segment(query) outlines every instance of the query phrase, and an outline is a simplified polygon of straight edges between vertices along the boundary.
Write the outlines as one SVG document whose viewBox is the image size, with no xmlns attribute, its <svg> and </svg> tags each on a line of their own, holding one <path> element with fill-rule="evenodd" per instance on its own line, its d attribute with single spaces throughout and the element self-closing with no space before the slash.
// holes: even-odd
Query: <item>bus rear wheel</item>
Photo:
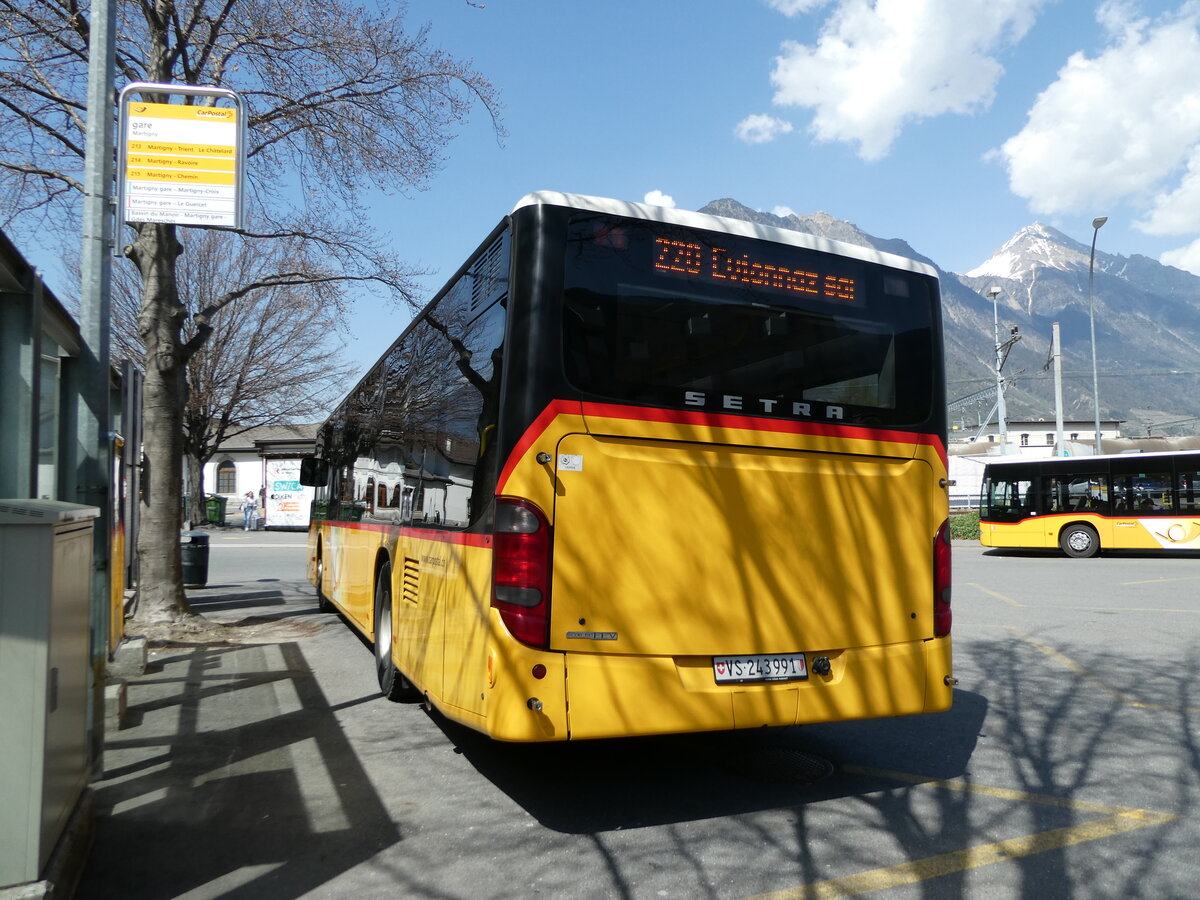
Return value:
<svg viewBox="0 0 1200 900">
<path fill-rule="evenodd" d="M 334 607 L 323 591 L 323 558 L 322 549 L 318 547 L 316 562 L 316 590 L 318 606 L 318 610 L 323 613 L 334 612 Z"/>
<path fill-rule="evenodd" d="M 1095 556 L 1100 551 L 1100 542 L 1097 532 L 1091 526 L 1084 524 L 1074 524 L 1066 527 L 1060 535 L 1059 545 L 1063 552 L 1070 557 L 1079 558 L 1087 558 Z"/>
<path fill-rule="evenodd" d="M 378 572 L 374 601 L 375 609 L 374 613 L 375 631 L 374 651 L 377 674 L 381 692 L 388 700 L 395 702 L 420 700 L 420 693 L 396 667 L 392 655 L 393 617 L 391 599 L 391 565 L 385 563 Z"/>
</svg>

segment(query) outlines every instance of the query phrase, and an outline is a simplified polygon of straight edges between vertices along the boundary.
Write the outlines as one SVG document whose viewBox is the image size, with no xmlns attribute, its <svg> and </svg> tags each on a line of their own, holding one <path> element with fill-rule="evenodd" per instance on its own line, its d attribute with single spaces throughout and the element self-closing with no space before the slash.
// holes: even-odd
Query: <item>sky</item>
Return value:
<svg viewBox="0 0 1200 900">
<path fill-rule="evenodd" d="M 478 107 L 446 150 L 445 164 L 422 191 L 376 199 L 371 209 L 407 261 L 432 272 L 422 282 L 432 296 L 520 198 L 533 190 L 556 190 L 694 209 L 724 197 L 775 214 L 827 212 L 881 238 L 900 238 L 947 270 L 964 273 L 978 266 L 1023 226 L 1046 222 L 1087 245 L 1094 217 L 1109 217 L 1096 239 L 1099 252 L 1144 255 L 1200 273 L 1200 0 L 602 0 L 409 0 L 406 22 L 429 25 L 431 43 L 471 63 L 500 90 L 506 138 L 498 138 L 485 111 Z M 367 303 L 354 316 L 350 352 L 373 361 L 398 334 L 406 317 Z"/>
</svg>

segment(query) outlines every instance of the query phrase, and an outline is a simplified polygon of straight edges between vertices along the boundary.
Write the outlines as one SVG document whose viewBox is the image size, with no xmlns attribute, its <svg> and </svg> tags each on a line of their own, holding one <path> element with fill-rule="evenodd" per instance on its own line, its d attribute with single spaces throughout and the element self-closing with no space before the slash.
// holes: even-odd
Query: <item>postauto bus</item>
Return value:
<svg viewBox="0 0 1200 900">
<path fill-rule="evenodd" d="M 334 607 L 374 646 L 379 682 L 386 696 L 423 698 L 451 719 L 506 741 L 544 741 L 746 728 L 932 712 L 952 704 L 950 557 L 939 287 L 934 269 L 921 263 L 796 232 L 665 208 L 557 193 L 534 193 L 521 200 L 347 396 L 323 427 L 301 480 L 318 486 L 309 538 L 309 572 L 323 607 Z"/>
</svg>

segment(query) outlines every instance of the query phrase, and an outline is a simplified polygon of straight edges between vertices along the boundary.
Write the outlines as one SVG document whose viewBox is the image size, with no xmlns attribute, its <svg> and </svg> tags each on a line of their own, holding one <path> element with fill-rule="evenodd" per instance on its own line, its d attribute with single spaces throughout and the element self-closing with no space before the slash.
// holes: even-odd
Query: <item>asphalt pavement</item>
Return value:
<svg viewBox="0 0 1200 900">
<path fill-rule="evenodd" d="M 955 545 L 955 703 L 949 713 L 778 730 L 537 746 L 495 744 L 413 704 L 391 704 L 379 696 L 371 651 L 332 614 L 320 614 L 305 575 L 305 535 L 217 529 L 211 535 L 208 584 L 188 593 L 196 610 L 235 623 L 247 642 L 152 649 L 146 673 L 129 679 L 126 727 L 107 730 L 102 779 L 94 783 L 95 840 L 76 898 L 124 900 L 227 898 L 610 898 L 874 896 L 956 900 L 962 897 L 1191 898 L 1199 881 L 1198 845 L 1200 668 L 1196 559 L 1140 553 L 1071 561 L 1056 553 L 996 553 L 964 541 Z M 809 777 L 812 760 L 830 762 L 832 774 Z"/>
<path fill-rule="evenodd" d="M 300 647 L 335 622 L 332 616 L 318 613 L 312 587 L 305 580 L 305 533 L 210 528 L 207 586 L 186 591 L 194 610 L 235 627 L 238 643 L 149 647 L 146 672 L 127 679 L 127 708 L 122 728 L 106 730 L 102 780 L 95 781 L 95 840 L 75 897 L 132 900 L 166 898 L 298 896 L 320 884 L 323 857 L 339 854 L 337 846 L 313 846 L 306 851 L 313 864 L 290 885 L 270 877 L 276 860 L 295 857 L 297 834 L 321 834 L 320 816 L 355 804 L 354 786 L 363 784 L 361 773 L 338 770 L 355 762 Z"/>
</svg>

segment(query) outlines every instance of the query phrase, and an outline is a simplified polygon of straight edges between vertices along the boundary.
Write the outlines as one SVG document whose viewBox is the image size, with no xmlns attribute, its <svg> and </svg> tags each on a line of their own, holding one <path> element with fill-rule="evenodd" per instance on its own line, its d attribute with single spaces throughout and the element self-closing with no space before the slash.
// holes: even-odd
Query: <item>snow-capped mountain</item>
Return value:
<svg viewBox="0 0 1200 900">
<path fill-rule="evenodd" d="M 1081 267 L 1086 270 L 1089 263 L 1090 247 L 1075 241 L 1053 228 L 1040 223 L 1035 223 L 1022 229 L 981 265 L 965 274 L 969 278 L 989 277 L 1018 279 L 1022 273 L 1038 266 L 1064 270 Z"/>
<path fill-rule="evenodd" d="M 1010 417 L 1053 418 L 1053 381 L 1047 367 L 1053 322 L 1059 321 L 1063 347 L 1064 416 L 1089 421 L 1093 415 L 1088 290 L 1089 247 L 1040 222 L 1023 228 L 979 266 L 962 276 L 947 272 L 900 239 L 880 239 L 826 213 L 782 217 L 749 209 L 735 200 L 724 199 L 709 203 L 701 212 L 752 221 L 870 247 L 933 264 L 941 274 L 949 401 L 967 396 L 994 384 L 993 302 L 985 295 L 990 287 L 1001 288 L 997 299 L 1003 337 L 1016 325 L 1021 335 L 1003 370 L 1011 385 L 1006 396 Z M 1158 423 L 1200 415 L 1200 277 L 1138 255 L 1128 257 L 1096 252 L 1093 295 L 1099 364 L 1101 416 L 1125 420 L 1124 433 L 1141 435 Z M 971 404 L 952 406 L 952 417 L 972 422 L 990 409 L 990 397 Z M 1200 429 L 1198 422 L 1186 424 L 1193 432 Z"/>
</svg>

